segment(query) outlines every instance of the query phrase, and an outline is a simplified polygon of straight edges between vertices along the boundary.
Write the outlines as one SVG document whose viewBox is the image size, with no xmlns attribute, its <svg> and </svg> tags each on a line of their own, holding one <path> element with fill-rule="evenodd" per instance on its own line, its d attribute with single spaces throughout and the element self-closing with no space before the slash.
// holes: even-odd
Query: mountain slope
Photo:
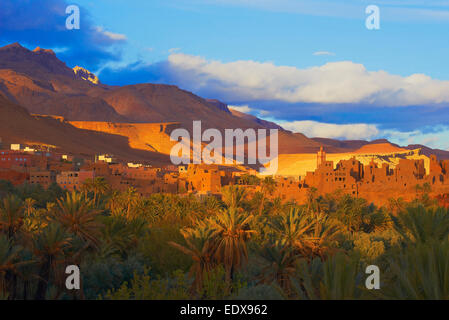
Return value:
<svg viewBox="0 0 449 320">
<path fill-rule="evenodd" d="M 433 149 L 425 146 L 416 144 L 417 145 L 409 145 L 403 148 L 411 150 L 416 149 L 421 149 L 422 154 L 427 155 L 425 156 L 436 155 L 438 159 L 443 160 L 448 160 L 449 158 L 449 151 L 437 149 Z"/>
<path fill-rule="evenodd" d="M 130 148 L 127 137 L 91 131 L 78 129 L 68 124 L 52 118 L 47 118 L 33 117 L 23 108 L 8 101 L 4 96 L 0 94 L 0 136 L 5 144 L 11 143 L 38 144 L 54 146 L 64 152 L 88 156 L 93 156 L 100 153 L 108 153 L 116 155 L 119 159 L 146 161 L 157 164 L 168 164 L 170 160 L 167 156 L 154 152 L 143 151 Z"/>
<path fill-rule="evenodd" d="M 273 122 L 268 121 L 261 119 L 260 119 L 255 116 L 248 114 L 232 109 L 231 108 L 231 112 L 234 116 L 251 121 L 266 128 L 271 129 L 276 129 L 284 131 L 286 131 L 285 129 Z"/>
<path fill-rule="evenodd" d="M 33 51 L 27 49 L 16 43 L 11 45 L 0 48 L 0 91 L 12 101 L 21 105 L 31 112 L 38 114 L 56 115 L 75 120 L 101 120 L 105 118 L 111 121 L 127 121 L 125 117 L 121 116 L 110 106 L 104 100 L 91 96 L 91 92 L 108 90 L 107 86 L 97 86 L 88 81 L 84 80 L 57 58 L 53 51 L 37 48 Z"/>
</svg>

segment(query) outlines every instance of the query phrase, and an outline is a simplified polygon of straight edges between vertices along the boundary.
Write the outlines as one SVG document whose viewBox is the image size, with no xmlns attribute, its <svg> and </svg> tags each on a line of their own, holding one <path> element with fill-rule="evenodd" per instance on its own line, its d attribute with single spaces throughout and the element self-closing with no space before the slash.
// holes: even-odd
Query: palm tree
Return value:
<svg viewBox="0 0 449 320">
<path fill-rule="evenodd" d="M 109 248 L 108 253 L 118 253 L 125 257 L 133 248 L 137 247 L 139 240 L 143 238 L 146 233 L 148 224 L 147 220 L 142 218 L 137 218 L 130 220 L 123 216 L 112 216 L 104 219 L 104 226 L 102 229 L 102 237 L 103 241 L 101 249 L 105 250 L 105 246 Z"/>
<path fill-rule="evenodd" d="M 246 197 L 246 189 L 237 185 L 231 185 L 224 187 L 222 190 L 222 194 L 223 200 L 229 209 L 230 208 L 237 208 L 241 207 L 242 204 Z"/>
<path fill-rule="evenodd" d="M 222 205 L 219 200 L 215 197 L 211 196 L 212 197 L 207 197 L 205 201 L 204 202 L 205 208 L 206 206 L 206 211 L 209 216 L 217 214 L 222 208 Z"/>
<path fill-rule="evenodd" d="M 308 212 L 316 212 L 317 210 L 317 199 L 318 189 L 314 187 L 312 187 L 307 190 L 307 206 Z"/>
<path fill-rule="evenodd" d="M 35 255 L 39 258 L 40 262 L 39 279 L 35 296 L 35 300 L 45 300 L 47 290 L 52 271 L 56 270 L 59 260 L 64 258 L 66 250 L 70 247 L 72 239 L 66 231 L 62 229 L 60 225 L 55 223 L 52 223 L 38 234 L 34 242 L 35 247 L 34 249 Z"/>
<path fill-rule="evenodd" d="M 391 212 L 392 214 L 396 215 L 400 212 L 404 211 L 406 206 L 404 199 L 401 197 L 397 198 L 391 198 L 389 199 L 388 208 Z"/>
<path fill-rule="evenodd" d="M 424 243 L 420 243 L 405 247 L 399 252 L 391 257 L 388 262 L 389 268 L 383 281 L 389 284 L 382 287 L 377 294 L 380 298 L 386 299 L 415 300 L 445 300 L 449 299 L 449 282 L 448 278 L 449 272 L 449 244 L 448 240 L 441 241 L 435 240 Z"/>
<path fill-rule="evenodd" d="M 311 259 L 315 257 L 319 257 L 323 259 L 338 246 L 338 238 L 341 233 L 342 229 L 341 223 L 332 219 L 329 215 L 322 213 L 319 214 L 310 217 L 313 227 L 310 232 L 309 236 L 304 239 L 304 245 L 302 246 L 304 249 L 303 254 Z"/>
<path fill-rule="evenodd" d="M 132 187 L 131 187 L 127 189 L 127 190 L 123 195 L 126 205 L 126 217 L 128 218 L 132 218 L 132 214 L 131 209 L 136 206 L 139 202 L 140 198 L 138 193 L 136 189 Z"/>
<path fill-rule="evenodd" d="M 20 256 L 22 249 L 22 247 L 14 244 L 12 240 L 5 235 L 0 235 L 0 294 L 4 296 L 8 295 L 10 299 L 14 299 L 16 296 L 17 276 L 20 275 L 20 267 L 33 262 L 31 261 L 22 261 Z"/>
<path fill-rule="evenodd" d="M 0 204 L 0 231 L 7 235 L 9 239 L 13 238 L 21 229 L 24 223 L 24 210 L 23 202 L 19 198 L 14 195 L 10 195 L 3 199 L 3 200 Z"/>
<path fill-rule="evenodd" d="M 365 199 L 359 198 L 354 198 L 349 195 L 345 195 L 339 200 L 338 208 L 336 214 L 338 219 L 346 226 L 348 231 L 353 234 L 354 233 L 362 230 L 366 226 L 366 222 L 368 218 L 369 213 L 369 208 Z"/>
<path fill-rule="evenodd" d="M 66 199 L 62 198 L 57 200 L 57 207 L 54 211 L 54 219 L 60 223 L 65 229 L 87 242 L 90 242 L 95 245 L 98 245 L 99 240 L 98 239 L 99 234 L 102 224 L 97 219 L 100 213 L 97 209 L 93 208 L 93 204 L 92 201 L 86 200 L 82 193 L 71 192 L 71 194 L 67 194 Z"/>
<path fill-rule="evenodd" d="M 271 176 L 268 176 L 263 179 L 261 184 L 262 188 L 262 192 L 265 196 L 270 195 L 272 195 L 276 189 L 277 183 Z"/>
<path fill-rule="evenodd" d="M 193 292 L 200 292 L 203 286 L 204 275 L 209 272 L 214 268 L 216 264 L 214 259 L 215 249 L 214 241 L 213 237 L 214 231 L 204 224 L 200 224 L 195 228 L 187 228 L 180 231 L 184 238 L 187 246 L 183 246 L 174 242 L 169 242 L 170 245 L 192 258 L 193 262 L 189 273 L 194 279 L 191 290 Z"/>
<path fill-rule="evenodd" d="M 262 192 L 258 191 L 256 191 L 252 196 L 250 201 L 251 207 L 251 212 L 254 212 L 255 215 L 261 216 L 262 214 L 265 202 L 264 196 Z"/>
<path fill-rule="evenodd" d="M 97 205 L 97 197 L 103 195 L 108 191 L 110 187 L 108 183 L 105 179 L 104 177 L 97 177 L 93 179 L 88 179 L 83 183 L 82 187 L 81 187 L 87 198 L 87 193 L 92 192 L 93 194 L 93 200 L 95 205 Z"/>
<path fill-rule="evenodd" d="M 283 240 L 287 245 L 295 248 L 300 251 L 304 251 L 304 248 L 309 237 L 308 233 L 311 231 L 315 223 L 315 222 L 310 220 L 307 214 L 296 207 L 292 207 L 288 212 L 276 217 L 269 223 L 277 238 Z"/>
<path fill-rule="evenodd" d="M 292 292 L 292 278 L 296 271 L 296 265 L 298 257 L 290 246 L 288 246 L 283 242 L 278 240 L 274 243 L 263 247 L 260 251 L 261 257 L 269 263 L 262 271 L 260 278 L 260 283 L 265 283 L 269 284 L 276 282 L 285 293 L 287 296 L 291 296 Z"/>
<path fill-rule="evenodd" d="M 362 297 L 363 291 L 361 288 L 361 283 L 362 279 L 358 257 L 349 257 L 340 252 L 323 261 L 317 257 L 311 261 L 301 260 L 298 269 L 298 279 L 294 282 L 297 295 L 300 299 L 321 300 L 344 300 L 357 299 Z"/>
<path fill-rule="evenodd" d="M 285 208 L 286 207 L 283 203 L 280 197 L 276 197 L 272 202 L 271 209 L 270 207 L 270 212 L 272 215 L 276 215 L 276 216 L 282 213 L 282 212 Z"/>
<path fill-rule="evenodd" d="M 208 222 L 211 228 L 214 229 L 214 235 L 216 248 L 215 255 L 217 261 L 223 264 L 227 272 L 227 278 L 229 282 L 233 279 L 234 272 L 244 264 L 248 259 L 248 255 L 246 243 L 256 231 L 251 229 L 250 223 L 254 216 L 246 214 L 246 213 L 233 207 L 231 207 L 214 217 L 208 219 Z"/>
<path fill-rule="evenodd" d="M 267 197 L 272 195 L 276 189 L 277 184 L 275 180 L 270 176 L 262 180 L 261 186 L 262 196 L 259 203 L 258 210 L 258 214 L 261 215 L 265 206 L 265 204 Z"/>
<path fill-rule="evenodd" d="M 402 212 L 396 217 L 392 217 L 395 229 L 407 243 L 414 243 L 421 242 L 423 243 L 434 240 L 438 241 L 442 241 L 448 238 L 449 234 L 449 213 L 447 209 L 440 208 L 436 209 L 427 209 L 422 206 L 412 207 L 407 208 L 406 212 Z"/>
<path fill-rule="evenodd" d="M 35 209 L 35 204 L 36 206 L 37 201 L 31 198 L 27 198 L 26 200 L 25 198 L 24 204 L 25 212 L 27 217 L 30 217 L 33 213 Z"/>
<path fill-rule="evenodd" d="M 120 207 L 121 199 L 121 195 L 119 191 L 117 190 L 112 190 L 110 194 L 109 198 L 106 204 L 106 209 L 108 209 L 110 211 L 111 215 L 117 215 L 118 212 Z"/>
</svg>

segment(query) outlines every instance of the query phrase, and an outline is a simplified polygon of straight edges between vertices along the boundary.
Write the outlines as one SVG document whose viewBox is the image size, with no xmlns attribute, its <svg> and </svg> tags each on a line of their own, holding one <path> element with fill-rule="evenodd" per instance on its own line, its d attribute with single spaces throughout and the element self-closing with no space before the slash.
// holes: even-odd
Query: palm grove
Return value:
<svg viewBox="0 0 449 320">
<path fill-rule="evenodd" d="M 254 176 L 243 176 L 241 184 L 259 184 L 261 191 L 249 194 L 244 187 L 236 185 L 223 188 L 221 201 L 214 197 L 198 198 L 194 196 L 156 194 L 144 198 L 131 188 L 124 192 L 113 191 L 102 177 L 86 181 L 80 192 L 66 193 L 55 184 L 45 190 L 38 185 L 12 186 L 8 181 L 0 181 L 0 299 L 445 299 L 449 298 L 449 213 L 429 197 L 430 186 L 416 187 L 416 200 L 408 203 L 400 199 L 391 199 L 388 207 L 378 208 L 362 199 L 352 197 L 341 192 L 320 196 L 311 188 L 306 204 L 286 202 L 272 196 L 277 183 L 271 178 L 260 179 Z M 81 269 L 81 290 L 68 291 L 65 286 L 65 267 L 76 264 Z M 365 267 L 376 264 L 381 269 L 381 289 L 369 291 L 365 286 Z"/>
</svg>

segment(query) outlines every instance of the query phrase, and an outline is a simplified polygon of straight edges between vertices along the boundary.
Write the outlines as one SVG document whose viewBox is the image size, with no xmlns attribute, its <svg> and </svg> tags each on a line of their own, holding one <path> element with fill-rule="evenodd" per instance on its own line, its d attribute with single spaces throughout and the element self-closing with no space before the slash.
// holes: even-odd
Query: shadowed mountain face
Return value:
<svg viewBox="0 0 449 320">
<path fill-rule="evenodd" d="M 442 150 L 438 149 L 434 149 L 421 145 L 409 145 L 403 148 L 411 150 L 416 149 L 421 149 L 422 154 L 427 155 L 425 156 L 436 155 L 438 159 L 444 160 L 449 159 L 449 151 Z"/>
<path fill-rule="evenodd" d="M 57 58 L 53 51 L 37 48 L 32 52 L 16 43 L 0 49 L 0 91 L 12 101 L 19 104 L 32 113 L 62 116 L 69 119 L 88 120 L 99 120 L 106 118 L 112 121 L 123 121 L 127 119 L 120 115 L 102 99 L 91 96 L 91 92 L 107 90 L 107 87 L 101 85 L 96 86 L 76 75 L 74 71 Z"/>
<path fill-rule="evenodd" d="M 41 77 L 44 75 L 50 75 L 51 77 L 62 76 L 75 79 L 75 73 L 61 61 L 56 57 L 55 53 L 51 50 L 42 49 L 38 47 L 33 52 L 16 43 L 0 48 L 0 69 L 12 69 L 19 73 L 25 74 L 34 77 Z"/>
<path fill-rule="evenodd" d="M 203 128 L 215 128 L 219 129 L 232 128 L 263 128 L 263 125 L 258 125 L 250 121 L 233 116 L 229 111 L 226 106 L 206 100 L 191 93 L 180 89 L 176 86 L 153 84 L 139 84 L 135 85 L 126 86 L 102 92 L 99 96 L 116 110 L 116 112 L 126 117 L 132 122 L 180 122 L 183 128 L 190 129 L 194 120 L 201 120 Z"/>
<path fill-rule="evenodd" d="M 168 157 L 159 153 L 132 149 L 129 145 L 128 139 L 122 136 L 92 131 L 78 129 L 69 124 L 49 117 L 45 118 L 32 116 L 22 107 L 12 103 L 0 93 L 0 136 L 5 144 L 10 143 L 36 144 L 53 146 L 63 151 L 70 152 L 75 154 L 93 157 L 95 154 L 106 153 L 114 154 L 121 159 L 128 160 L 149 161 L 160 164 L 169 164 L 170 161 Z"/>
</svg>

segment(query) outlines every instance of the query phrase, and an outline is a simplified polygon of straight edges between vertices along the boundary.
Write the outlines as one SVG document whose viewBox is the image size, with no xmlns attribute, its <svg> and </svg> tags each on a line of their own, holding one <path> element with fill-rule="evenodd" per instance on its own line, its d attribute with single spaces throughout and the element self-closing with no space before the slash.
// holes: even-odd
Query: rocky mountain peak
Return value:
<svg viewBox="0 0 449 320">
<path fill-rule="evenodd" d="M 73 69 L 75 75 L 83 80 L 88 81 L 94 84 L 100 84 L 100 82 L 97 76 L 91 72 L 84 68 L 77 66 L 76 65 Z"/>
<path fill-rule="evenodd" d="M 43 53 L 44 54 L 50 54 L 54 56 L 56 56 L 53 50 L 49 49 L 45 49 L 38 47 L 36 47 L 33 51 L 33 52 L 41 54 Z"/>
</svg>

